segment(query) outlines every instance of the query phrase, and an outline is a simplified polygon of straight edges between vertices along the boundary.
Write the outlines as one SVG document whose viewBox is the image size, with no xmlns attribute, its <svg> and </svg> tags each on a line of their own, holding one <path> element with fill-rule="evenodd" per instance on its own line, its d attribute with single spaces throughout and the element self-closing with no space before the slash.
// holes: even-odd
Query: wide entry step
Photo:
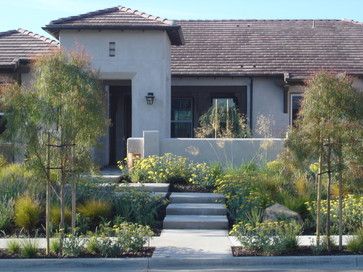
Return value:
<svg viewBox="0 0 363 272">
<path fill-rule="evenodd" d="M 167 215 L 225 215 L 227 214 L 227 210 L 224 204 L 218 203 L 173 203 L 169 205 L 168 204 L 166 211 Z"/>
<path fill-rule="evenodd" d="M 224 215 L 191 215 L 167 215 L 164 220 L 163 225 L 164 229 L 228 229 L 228 218 Z"/>
<path fill-rule="evenodd" d="M 223 202 L 225 198 L 222 194 L 208 193 L 172 193 L 170 197 L 171 204 L 172 203 L 214 203 Z"/>
</svg>

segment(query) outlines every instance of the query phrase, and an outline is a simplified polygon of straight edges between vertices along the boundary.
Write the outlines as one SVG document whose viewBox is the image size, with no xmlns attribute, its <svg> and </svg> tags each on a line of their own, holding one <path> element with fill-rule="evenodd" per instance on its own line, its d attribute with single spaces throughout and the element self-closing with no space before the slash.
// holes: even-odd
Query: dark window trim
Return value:
<svg viewBox="0 0 363 272">
<path fill-rule="evenodd" d="M 176 121 L 178 120 L 172 120 L 171 118 L 170 124 L 170 128 L 173 123 L 191 123 L 191 138 L 194 138 L 194 110 L 195 112 L 194 105 L 195 105 L 194 101 L 194 97 L 190 96 L 174 96 L 176 97 L 171 97 L 171 100 L 176 99 L 186 99 L 191 100 L 191 115 L 192 113 L 191 121 L 182 120 Z M 171 111 L 173 110 L 171 107 Z"/>
<path fill-rule="evenodd" d="M 109 57 L 115 57 L 116 55 L 116 42 L 109 42 Z"/>
<path fill-rule="evenodd" d="M 289 100 L 290 104 L 289 109 L 289 122 L 291 127 L 293 124 L 293 118 L 292 113 L 293 115 L 293 108 L 292 110 L 293 104 L 293 97 L 302 97 L 303 99 L 303 93 L 297 92 L 293 92 L 295 93 L 290 93 L 289 96 Z"/>
</svg>

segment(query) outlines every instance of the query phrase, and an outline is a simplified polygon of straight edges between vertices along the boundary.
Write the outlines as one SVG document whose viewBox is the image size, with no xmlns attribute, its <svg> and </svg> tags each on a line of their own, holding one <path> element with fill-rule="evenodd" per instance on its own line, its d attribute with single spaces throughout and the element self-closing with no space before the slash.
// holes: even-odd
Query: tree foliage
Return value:
<svg viewBox="0 0 363 272">
<path fill-rule="evenodd" d="M 357 90 L 353 86 L 353 80 L 345 75 L 338 75 L 326 72 L 320 72 L 311 78 L 307 83 L 304 94 L 304 98 L 296 125 L 290 132 L 287 142 L 290 158 L 294 161 L 298 162 L 306 167 L 310 164 L 319 161 L 317 203 L 319 212 L 320 203 L 320 191 L 323 175 L 327 175 L 327 183 L 326 187 L 327 205 L 326 233 L 329 237 L 330 231 L 330 207 L 331 187 L 334 180 L 339 183 L 340 212 L 342 211 L 343 191 L 343 185 L 348 183 L 355 179 L 363 180 L 362 170 L 363 154 L 363 93 Z M 320 215 L 317 211 L 317 227 L 319 228 Z M 342 213 L 339 214 L 340 220 L 342 223 Z M 317 231 L 319 235 L 319 229 Z"/>
</svg>

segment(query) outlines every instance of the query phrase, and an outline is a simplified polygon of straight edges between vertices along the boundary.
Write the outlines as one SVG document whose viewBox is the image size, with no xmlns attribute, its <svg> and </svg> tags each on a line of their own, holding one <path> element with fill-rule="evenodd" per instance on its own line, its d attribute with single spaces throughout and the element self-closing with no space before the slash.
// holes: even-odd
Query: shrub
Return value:
<svg viewBox="0 0 363 272">
<path fill-rule="evenodd" d="M 245 220 L 248 213 L 253 209 L 263 209 L 272 203 L 273 195 L 277 190 L 277 185 L 274 184 L 275 180 L 269 175 L 253 165 L 244 165 L 239 168 L 233 169 L 228 169 L 225 174 L 218 179 L 216 183 L 216 191 L 225 195 L 226 199 L 226 203 L 228 207 L 231 219 L 235 221 Z"/>
<path fill-rule="evenodd" d="M 50 220 L 51 224 L 55 227 L 59 226 L 60 222 L 61 213 L 60 208 L 59 206 L 52 206 L 50 210 Z M 69 208 L 65 207 L 65 222 L 68 226 L 69 225 L 71 224 L 72 214 L 71 210 Z"/>
<path fill-rule="evenodd" d="M 79 204 L 78 211 L 81 216 L 87 218 L 90 222 L 91 226 L 94 227 L 98 225 L 103 219 L 108 219 L 111 215 L 112 208 L 110 203 L 108 202 L 103 201 L 99 200 L 89 200 L 84 203 L 80 205 Z"/>
<path fill-rule="evenodd" d="M 50 252 L 57 255 L 60 254 L 61 249 L 60 244 L 60 240 L 58 239 L 52 239 L 50 243 Z"/>
<path fill-rule="evenodd" d="M 15 215 L 14 213 L 15 219 L 15 223 L 18 227 L 23 228 L 29 231 L 30 231 L 35 228 L 38 224 L 40 220 L 41 210 L 40 204 L 35 200 L 34 200 L 29 196 L 26 195 L 19 198 L 15 201 Z"/>
<path fill-rule="evenodd" d="M 363 228 L 362 228 L 357 231 L 355 236 L 349 240 L 347 246 L 348 250 L 353 252 L 356 253 L 363 253 Z"/>
<path fill-rule="evenodd" d="M 187 158 L 170 154 L 165 154 L 162 156 L 151 156 L 144 158 L 135 161 L 133 168 L 129 171 L 130 178 L 132 182 L 139 182 L 144 183 L 148 182 L 155 183 L 168 183 L 179 182 L 190 183 L 205 188 L 213 188 L 216 179 L 222 170 L 218 165 L 212 166 L 205 163 L 194 163 L 188 160 Z M 125 170 L 123 166 L 120 165 L 120 169 Z"/>
<path fill-rule="evenodd" d="M 188 169 L 189 169 L 188 164 L 189 163 L 187 159 L 183 157 L 177 156 L 170 154 L 166 154 L 162 156 L 151 156 L 137 160 L 135 161 L 132 169 L 129 174 L 132 182 L 143 182 L 164 183 L 178 181 L 182 180 L 187 181 L 189 176 Z"/>
<path fill-rule="evenodd" d="M 100 255 L 104 257 L 116 257 L 121 253 L 120 249 L 117 244 L 112 239 L 112 237 L 110 237 L 101 233 L 101 235 L 96 235 L 96 234 L 89 238 L 89 239 L 86 244 L 86 250 L 89 254 L 96 255 Z"/>
<path fill-rule="evenodd" d="M 16 254 L 19 254 L 21 250 L 21 246 L 19 242 L 15 240 L 10 240 L 9 242 L 8 240 L 7 247 L 7 251 L 10 252 L 8 253 L 12 255 Z"/>
<path fill-rule="evenodd" d="M 237 238 L 241 243 L 242 247 L 249 251 L 262 253 L 266 255 L 280 255 L 298 248 L 297 236 L 301 230 L 301 226 L 294 222 L 289 222 L 281 221 L 279 222 L 267 221 L 265 222 L 253 224 L 241 222 L 234 225 L 231 234 L 237 236 Z"/>
<path fill-rule="evenodd" d="M 84 247 L 85 243 L 83 237 L 71 234 L 67 234 L 65 238 L 63 244 L 63 252 L 64 256 L 69 257 L 79 257 L 84 251 Z"/>
<path fill-rule="evenodd" d="M 134 224 L 125 222 L 114 226 L 112 230 L 116 237 L 116 242 L 123 253 L 124 252 L 137 252 L 141 250 L 146 242 L 150 239 L 153 233 L 149 227 L 138 224 Z"/>
<path fill-rule="evenodd" d="M 24 241 L 22 244 L 20 252 L 21 257 L 26 258 L 33 258 L 37 256 L 38 250 L 38 245 L 36 241 L 33 241 L 29 239 L 29 240 Z"/>
<path fill-rule="evenodd" d="M 115 213 L 126 221 L 131 222 L 147 225 L 154 226 L 156 222 L 156 218 L 158 214 L 158 210 L 165 204 L 165 200 L 159 196 L 154 195 L 149 192 L 130 188 L 126 188 L 119 197 L 114 198 L 113 205 L 115 209 Z"/>
<path fill-rule="evenodd" d="M 7 201 L 6 200 L 2 201 L 0 201 L 0 231 L 4 231 L 8 229 L 10 225 L 11 221 L 13 217 L 13 209 L 14 204 L 12 200 L 11 199 Z"/>
<path fill-rule="evenodd" d="M 343 232 L 347 234 L 356 232 L 358 229 L 363 228 L 363 196 L 348 195 L 344 197 L 343 218 Z M 331 200 L 331 222 L 332 224 L 331 229 L 332 233 L 338 234 L 339 226 L 339 219 L 338 215 L 339 209 L 339 200 Z M 323 222 L 324 222 L 327 214 L 327 201 L 322 199 L 321 204 L 321 213 Z M 314 218 L 316 217 L 316 202 L 312 201 L 307 203 L 308 209 L 311 213 Z"/>
</svg>

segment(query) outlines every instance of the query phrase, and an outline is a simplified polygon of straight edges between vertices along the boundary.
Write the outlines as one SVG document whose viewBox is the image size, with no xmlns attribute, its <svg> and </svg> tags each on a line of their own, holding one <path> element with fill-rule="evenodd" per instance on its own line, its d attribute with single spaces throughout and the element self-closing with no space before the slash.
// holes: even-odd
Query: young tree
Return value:
<svg viewBox="0 0 363 272">
<path fill-rule="evenodd" d="M 11 85 L 6 89 L 2 98 L 5 108 L 5 117 L 7 121 L 7 129 L 4 135 L 25 151 L 25 163 L 36 171 L 39 178 L 44 180 L 47 184 L 46 195 L 46 231 L 49 251 L 49 217 L 51 185 L 60 200 L 61 216 L 59 229 L 62 237 L 64 232 L 65 208 L 64 197 L 66 184 L 72 184 L 72 227 L 74 231 L 76 211 L 76 181 L 79 174 L 89 172 L 92 167 L 91 149 L 96 145 L 98 140 L 104 133 L 108 123 L 106 117 L 103 93 L 96 74 L 91 68 L 90 64 L 84 55 L 76 53 L 58 52 L 42 57 L 35 61 L 33 67 L 34 80 L 30 86 Z"/>
<path fill-rule="evenodd" d="M 362 93 L 354 89 L 350 78 L 345 75 L 337 75 L 326 72 L 320 72 L 311 78 L 307 83 L 296 128 L 293 128 L 287 143 L 288 148 L 298 157 L 303 161 L 314 162 L 319 161 L 317 200 L 317 235 L 319 238 L 320 230 L 320 211 L 321 187 L 322 175 L 327 174 L 328 176 L 326 189 L 327 199 L 327 211 L 326 230 L 328 251 L 330 248 L 330 210 L 331 188 L 332 180 L 335 175 L 339 181 L 339 199 L 340 205 L 339 219 L 340 225 L 342 224 L 343 192 L 343 171 L 349 171 L 349 164 L 353 161 L 357 162 L 358 164 L 362 162 L 361 151 L 356 151 L 363 148 L 362 140 L 363 124 L 363 98 Z M 340 226 L 340 238 L 342 234 L 342 229 Z"/>
<path fill-rule="evenodd" d="M 232 104 L 231 106 L 225 105 L 219 105 L 216 103 L 204 114 L 200 117 L 199 122 L 199 127 L 195 129 L 196 137 L 201 138 L 248 138 L 251 134 L 245 118 L 239 112 L 238 108 Z"/>
</svg>

